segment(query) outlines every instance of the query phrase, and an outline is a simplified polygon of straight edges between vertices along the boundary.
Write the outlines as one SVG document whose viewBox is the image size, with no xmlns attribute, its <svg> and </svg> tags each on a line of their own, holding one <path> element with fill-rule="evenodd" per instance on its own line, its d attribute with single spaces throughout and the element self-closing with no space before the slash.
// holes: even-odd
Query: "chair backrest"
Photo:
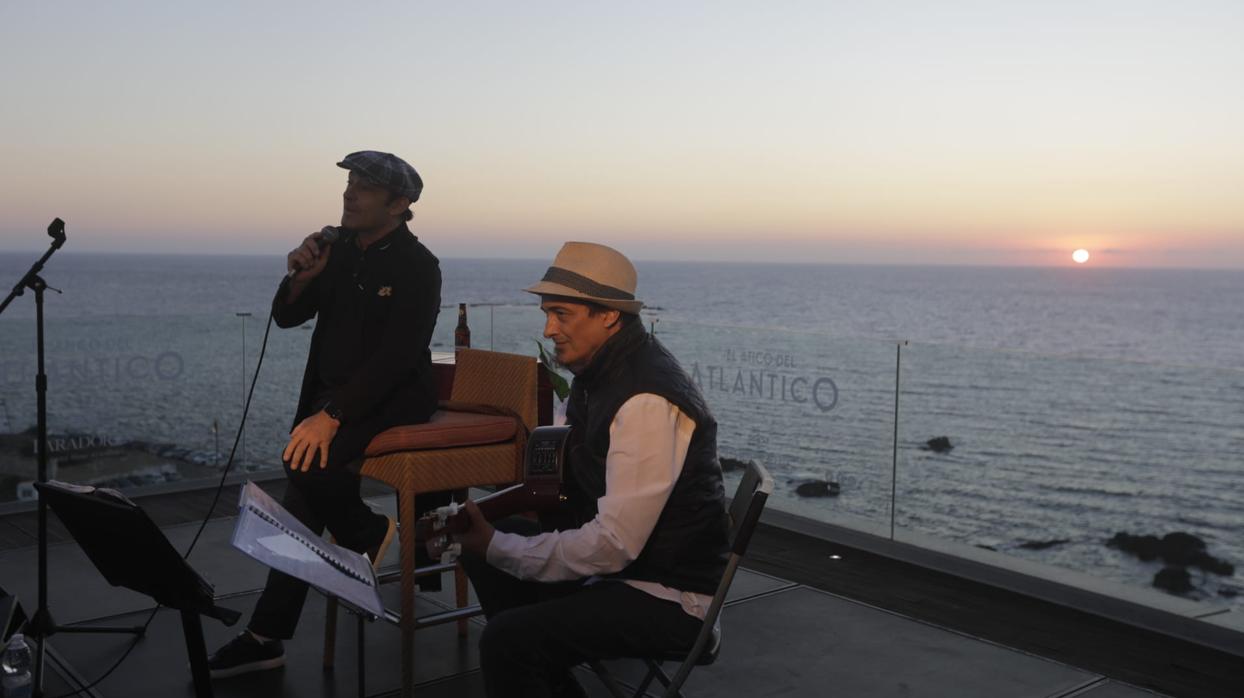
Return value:
<svg viewBox="0 0 1244 698">
<path fill-rule="evenodd" d="M 732 552 L 740 556 L 744 556 L 753 532 L 769 496 L 773 490 L 773 480 L 766 468 L 754 461 L 749 461 L 729 507 L 731 525 L 729 539 Z"/>
<path fill-rule="evenodd" d="M 735 573 L 745 553 L 768 498 L 773 489 L 773 481 L 766 468 L 754 461 L 750 461 L 731 501 L 729 512 L 731 522 L 729 536 L 730 554 L 725 571 L 705 617 L 704 627 L 690 656 L 693 661 L 700 660 L 700 653 L 708 648 L 710 654 L 715 654 L 717 647 L 711 636 L 720 631 L 716 627 L 719 614 L 724 604 Z"/>
<path fill-rule="evenodd" d="M 767 470 L 760 464 L 750 461 L 731 502 L 729 512 L 731 521 L 729 538 L 730 554 L 725 571 L 706 613 L 703 625 L 692 648 L 688 653 L 673 678 L 666 682 L 665 696 L 678 696 L 681 687 L 696 664 L 713 664 L 720 648 L 721 635 L 718 620 L 737 569 L 744 555 L 768 498 L 773 489 L 773 480 Z"/>
<path fill-rule="evenodd" d="M 511 410 L 519 415 L 529 430 L 534 429 L 538 421 L 538 407 L 537 396 L 538 384 L 537 363 L 534 357 L 475 349 L 461 349 L 457 354 L 451 397 L 452 402 L 490 405 Z"/>
</svg>

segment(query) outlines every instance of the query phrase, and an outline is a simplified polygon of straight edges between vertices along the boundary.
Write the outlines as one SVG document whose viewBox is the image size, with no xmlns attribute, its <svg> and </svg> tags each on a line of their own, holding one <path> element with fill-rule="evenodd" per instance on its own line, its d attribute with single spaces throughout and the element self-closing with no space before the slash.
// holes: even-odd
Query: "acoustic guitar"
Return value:
<svg viewBox="0 0 1244 698">
<path fill-rule="evenodd" d="M 491 521 L 524 512 L 544 512 L 555 509 L 567 500 L 563 492 L 563 478 L 567 444 L 572 427 L 568 426 L 542 426 L 533 430 L 528 438 L 524 458 L 523 481 L 475 500 L 485 519 Z M 458 544 L 452 542 L 452 535 L 470 529 L 470 519 L 462 505 L 452 503 L 432 511 L 420 518 L 416 532 L 416 541 L 433 541 L 428 550 L 435 555 L 438 550 L 443 563 L 456 559 L 460 551 Z"/>
</svg>

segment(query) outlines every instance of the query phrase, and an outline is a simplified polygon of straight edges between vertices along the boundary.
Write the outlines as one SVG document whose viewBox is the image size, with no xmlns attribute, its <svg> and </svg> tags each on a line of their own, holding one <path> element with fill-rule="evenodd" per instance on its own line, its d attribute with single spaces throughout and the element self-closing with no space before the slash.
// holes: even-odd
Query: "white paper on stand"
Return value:
<svg viewBox="0 0 1244 698">
<path fill-rule="evenodd" d="M 364 555 L 330 543 L 312 532 L 252 482 L 248 481 L 243 489 L 239 503 L 239 515 L 232 538 L 233 546 L 265 565 L 299 579 L 376 617 L 383 617 L 385 613 L 373 567 Z"/>
</svg>

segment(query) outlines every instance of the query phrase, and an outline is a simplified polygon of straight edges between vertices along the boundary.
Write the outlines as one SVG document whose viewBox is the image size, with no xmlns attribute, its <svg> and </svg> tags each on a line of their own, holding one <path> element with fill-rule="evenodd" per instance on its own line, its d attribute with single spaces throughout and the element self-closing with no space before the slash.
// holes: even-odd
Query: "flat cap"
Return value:
<svg viewBox="0 0 1244 698">
<path fill-rule="evenodd" d="M 345 169 L 357 172 L 390 191 L 409 198 L 412 203 L 419 199 L 423 186 L 422 179 L 413 167 L 394 154 L 376 151 L 358 151 L 348 155 L 336 165 Z"/>
</svg>

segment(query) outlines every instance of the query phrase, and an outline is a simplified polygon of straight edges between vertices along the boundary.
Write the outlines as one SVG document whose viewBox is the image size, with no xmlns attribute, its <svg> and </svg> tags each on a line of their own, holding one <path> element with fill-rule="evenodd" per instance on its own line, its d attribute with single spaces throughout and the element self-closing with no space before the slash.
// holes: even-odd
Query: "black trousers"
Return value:
<svg viewBox="0 0 1244 698">
<path fill-rule="evenodd" d="M 292 470 L 288 461 L 284 465 L 289 483 L 281 503 L 291 514 L 315 533 L 321 535 L 326 527 L 342 547 L 361 553 L 379 544 L 387 531 L 387 517 L 373 512 L 360 497 L 361 479 L 357 471 L 363 453 L 371 439 L 390 425 L 365 422 L 341 425 L 330 446 L 327 467 L 320 469 L 318 456 L 306 472 Z M 255 633 L 269 638 L 290 639 L 295 632 L 309 588 L 305 582 L 272 569 L 247 627 Z M 449 503 L 449 492 L 418 496 L 416 506 L 424 509 Z M 440 580 L 432 576 L 429 581 L 434 587 Z"/>
<path fill-rule="evenodd" d="M 657 598 L 619 581 L 545 583 L 519 580 L 473 556 L 464 556 L 462 560 L 488 620 L 480 642 L 481 665 L 487 695 L 491 698 L 512 697 L 531 698 L 553 696 L 555 687 L 568 680 L 571 667 L 588 660 L 648 655 L 664 651 L 689 651 L 703 623 L 684 612 L 679 604 Z M 499 524 L 497 528 L 530 534 L 529 525 L 508 520 Z"/>
</svg>

